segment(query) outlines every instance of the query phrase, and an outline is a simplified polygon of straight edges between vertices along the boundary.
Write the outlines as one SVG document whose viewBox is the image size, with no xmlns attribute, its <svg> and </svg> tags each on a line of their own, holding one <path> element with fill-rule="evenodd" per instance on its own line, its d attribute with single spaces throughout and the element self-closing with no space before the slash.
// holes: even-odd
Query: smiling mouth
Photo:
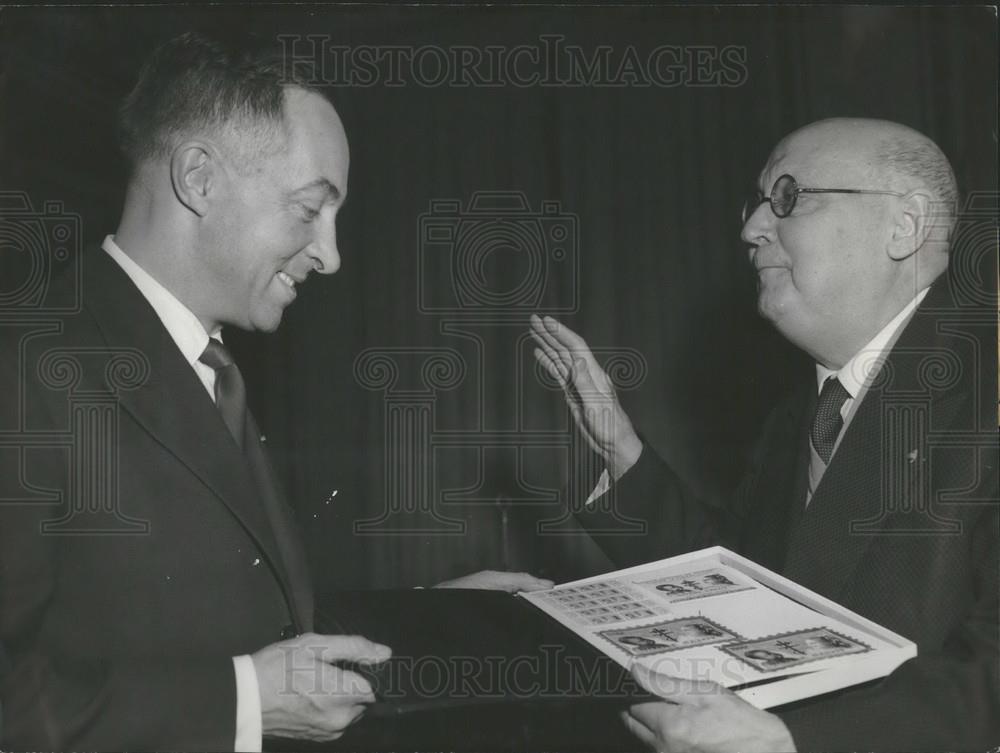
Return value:
<svg viewBox="0 0 1000 753">
<path fill-rule="evenodd" d="M 282 271 L 278 271 L 276 277 L 282 282 L 292 290 L 294 291 L 296 284 L 296 280 L 286 273 Z"/>
</svg>

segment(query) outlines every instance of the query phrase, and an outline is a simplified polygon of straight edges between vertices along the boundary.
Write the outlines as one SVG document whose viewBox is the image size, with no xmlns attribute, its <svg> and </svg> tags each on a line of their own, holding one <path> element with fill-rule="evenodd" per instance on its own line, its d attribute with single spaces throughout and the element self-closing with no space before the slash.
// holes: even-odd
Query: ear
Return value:
<svg viewBox="0 0 1000 753">
<path fill-rule="evenodd" d="M 892 231 L 887 250 L 891 259 L 901 261 L 909 257 L 922 247 L 932 229 L 932 219 L 931 215 L 932 199 L 928 194 L 918 191 L 912 191 L 900 198 L 901 206 L 895 215 Z"/>
<path fill-rule="evenodd" d="M 199 216 L 204 216 L 207 211 L 211 192 L 219 178 L 218 172 L 219 166 L 216 152 L 211 146 L 203 142 L 189 141 L 177 146 L 172 153 L 170 163 L 170 176 L 174 193 L 180 203 Z"/>
</svg>

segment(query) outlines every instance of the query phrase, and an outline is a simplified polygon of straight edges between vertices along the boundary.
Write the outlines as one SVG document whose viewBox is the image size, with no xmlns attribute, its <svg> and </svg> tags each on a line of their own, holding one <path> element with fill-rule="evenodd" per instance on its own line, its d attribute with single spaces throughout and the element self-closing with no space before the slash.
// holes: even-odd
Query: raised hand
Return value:
<svg viewBox="0 0 1000 753">
<path fill-rule="evenodd" d="M 370 683 L 360 675 L 337 664 L 377 664 L 391 657 L 391 649 L 358 636 L 333 636 L 308 633 L 286 641 L 270 645 L 252 655 L 260 690 L 264 735 L 316 741 L 327 741 L 339 738 L 345 729 L 363 713 L 365 705 L 375 700 Z"/>
<path fill-rule="evenodd" d="M 642 444 L 629 418 L 619 403 L 612 383 L 583 338 L 551 317 L 531 315 L 531 335 L 537 346 L 534 351 L 535 357 L 547 371 L 563 388 L 567 403 L 577 426 L 595 452 L 602 457 L 612 478 L 617 480 L 637 461 L 642 449 Z"/>
</svg>

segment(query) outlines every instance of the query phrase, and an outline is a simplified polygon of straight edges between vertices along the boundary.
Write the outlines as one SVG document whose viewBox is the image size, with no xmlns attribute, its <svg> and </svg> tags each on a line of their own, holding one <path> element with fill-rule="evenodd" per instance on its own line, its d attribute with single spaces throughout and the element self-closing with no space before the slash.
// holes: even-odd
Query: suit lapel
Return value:
<svg viewBox="0 0 1000 753">
<path fill-rule="evenodd" d="M 261 442 L 261 433 L 252 414 L 248 411 L 244 443 L 248 460 L 265 507 L 287 578 L 287 592 L 291 594 L 294 605 L 293 611 L 301 632 L 311 631 L 313 627 L 314 596 L 307 563 L 302 550 L 301 540 L 291 508 L 287 504 L 268 457 Z"/>
<path fill-rule="evenodd" d="M 878 521 L 882 498 L 882 450 L 881 399 L 876 390 L 870 390 L 859 407 L 807 508 L 803 509 L 805 502 L 805 492 L 791 500 L 791 505 L 801 511 L 792 529 L 785 574 L 793 580 L 835 600 L 874 538 L 870 535 L 857 535 L 852 532 L 852 524 L 863 521 Z"/>
<path fill-rule="evenodd" d="M 780 571 L 784 568 L 790 535 L 800 516 L 802 505 L 788 500 L 804 500 L 807 481 L 808 448 L 805 443 L 812 414 L 815 410 L 815 391 L 805 387 L 792 394 L 766 427 L 765 439 L 760 448 L 760 462 L 755 462 L 751 486 L 747 489 L 741 516 L 745 523 L 739 539 L 741 551 L 756 561 L 772 569 Z"/>
<path fill-rule="evenodd" d="M 921 512 L 912 508 L 927 500 L 929 450 L 926 440 L 930 424 L 931 396 L 924 373 L 929 360 L 948 346 L 936 341 L 935 317 L 929 312 L 943 305 L 946 283 L 936 283 L 889 353 L 885 364 L 862 400 L 812 498 L 793 531 L 789 546 L 786 576 L 837 601 L 875 540 L 913 530 L 900 515 Z M 790 504 L 804 504 L 804 496 Z"/>
<path fill-rule="evenodd" d="M 270 564 L 289 599 L 292 592 L 268 515 L 262 505 L 246 460 L 233 440 L 216 407 L 191 367 L 185 360 L 152 308 L 124 272 L 99 248 L 85 255 L 84 302 L 94 318 L 108 348 L 132 348 L 142 353 L 149 363 L 149 378 L 137 389 L 118 392 L 119 404 L 152 436 L 202 481 L 229 510 L 256 543 Z"/>
</svg>

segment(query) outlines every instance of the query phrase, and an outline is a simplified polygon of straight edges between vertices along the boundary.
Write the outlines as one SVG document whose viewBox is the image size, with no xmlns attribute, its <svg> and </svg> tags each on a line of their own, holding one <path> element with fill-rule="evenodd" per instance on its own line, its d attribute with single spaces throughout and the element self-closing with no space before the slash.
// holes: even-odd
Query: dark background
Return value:
<svg viewBox="0 0 1000 753">
<path fill-rule="evenodd" d="M 754 279 L 738 236 L 742 198 L 774 143 L 792 129 L 825 116 L 852 115 L 900 120 L 932 136 L 950 156 L 964 191 L 996 190 L 997 34 L 993 10 L 967 7 L 308 7 L 282 9 L 261 7 L 6 9 L 0 15 L 0 189 L 26 192 L 36 209 L 54 199 L 82 217 L 83 241 L 98 242 L 116 227 L 125 175 L 112 138 L 113 109 L 132 83 L 141 58 L 160 40 L 188 28 L 326 35 L 339 45 L 537 45 L 541 34 L 557 34 L 588 51 L 609 44 L 617 61 L 629 45 L 645 53 L 659 45 L 745 47 L 747 79 L 739 86 L 516 87 L 336 86 L 333 94 L 351 143 L 350 196 L 337 224 L 343 267 L 336 276 L 309 281 L 276 335 L 227 334 L 249 383 L 251 399 L 305 530 L 318 585 L 323 588 L 426 584 L 485 567 L 554 572 L 551 562 L 573 563 L 558 574 L 586 574 L 607 564 L 584 536 L 539 531 L 539 521 L 560 517 L 572 434 L 560 393 L 538 380 L 524 336 L 529 310 L 555 310 L 596 347 L 641 354 L 642 365 L 620 397 L 646 437 L 697 489 L 722 494 L 735 483 L 749 440 L 778 391 L 809 364 L 756 317 Z M 451 292 L 455 278 L 448 256 L 422 257 L 421 217 L 437 199 L 468 201 L 476 191 L 519 191 L 537 215 L 544 200 L 558 202 L 558 218 L 575 217 L 577 247 L 558 260 L 552 247 L 499 247 L 484 259 L 482 289 L 512 299 L 478 315 L 465 308 L 447 316 L 421 310 L 422 299 Z M 466 365 L 460 383 L 435 390 L 425 413 L 411 408 L 425 398 L 399 392 L 421 388 L 421 366 L 431 349 L 452 349 Z M 400 373 L 394 393 L 364 388 L 355 372 L 355 359 L 367 348 L 391 348 Z M 386 421 L 401 408 L 414 420 L 428 420 L 434 433 L 428 443 L 392 444 Z M 0 294 L 17 287 L 18 249 L 6 243 L 0 255 Z M 405 506 L 363 533 L 355 525 L 384 515 L 392 498 Z M 524 281 L 542 281 L 537 301 L 514 295 Z M 497 227 L 487 214 L 464 227 Z"/>
</svg>

